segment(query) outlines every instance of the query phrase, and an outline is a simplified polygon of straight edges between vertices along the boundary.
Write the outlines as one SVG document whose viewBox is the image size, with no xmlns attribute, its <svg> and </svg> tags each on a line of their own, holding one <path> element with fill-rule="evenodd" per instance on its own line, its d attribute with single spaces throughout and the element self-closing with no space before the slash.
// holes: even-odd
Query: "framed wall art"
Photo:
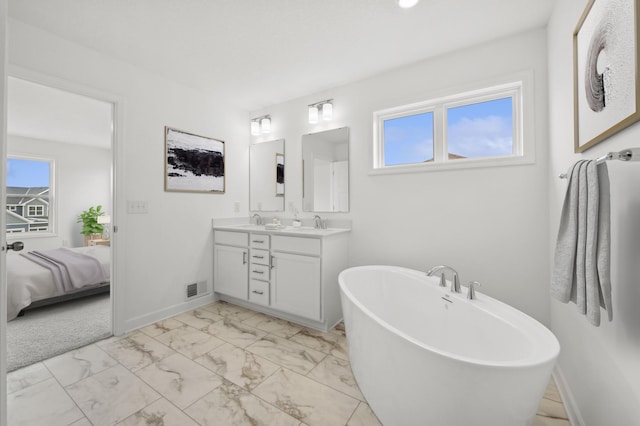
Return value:
<svg viewBox="0 0 640 426">
<path fill-rule="evenodd" d="M 590 0 L 573 34 L 574 62 L 574 152 L 581 152 L 588 149 L 639 120 L 638 48 L 636 0 Z"/>
<path fill-rule="evenodd" d="M 178 130 L 165 126 L 165 191 L 190 192 L 225 193 L 225 145 L 223 141 Z"/>
</svg>

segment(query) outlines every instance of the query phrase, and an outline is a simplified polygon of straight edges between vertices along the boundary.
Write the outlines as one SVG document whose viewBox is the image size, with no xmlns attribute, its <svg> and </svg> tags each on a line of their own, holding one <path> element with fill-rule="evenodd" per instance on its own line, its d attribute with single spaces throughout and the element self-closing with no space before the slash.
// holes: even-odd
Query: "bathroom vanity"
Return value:
<svg viewBox="0 0 640 426">
<path fill-rule="evenodd" d="M 317 229 L 306 227 L 284 227 L 272 230 L 258 225 L 218 225 L 214 224 L 214 290 L 220 299 L 326 332 L 342 319 L 338 279 L 338 274 L 348 267 L 348 237 L 350 230 L 341 228 Z"/>
</svg>

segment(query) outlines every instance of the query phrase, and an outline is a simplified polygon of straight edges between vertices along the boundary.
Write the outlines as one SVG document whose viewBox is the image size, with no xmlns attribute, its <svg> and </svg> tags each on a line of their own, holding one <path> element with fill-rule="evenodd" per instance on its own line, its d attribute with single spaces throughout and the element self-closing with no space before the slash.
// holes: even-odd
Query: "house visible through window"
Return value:
<svg viewBox="0 0 640 426">
<path fill-rule="evenodd" d="M 522 82 L 517 82 L 398 107 L 376 112 L 374 116 L 375 121 L 374 154 L 374 169 L 421 169 L 426 170 L 435 166 L 441 168 L 454 164 L 458 166 L 477 164 L 482 161 L 506 160 L 523 156 L 522 119 Z"/>
<path fill-rule="evenodd" d="M 52 232 L 51 220 L 53 212 L 51 210 L 53 160 L 48 160 L 11 157 L 7 158 L 7 209 L 6 213 L 7 233 Z"/>
</svg>

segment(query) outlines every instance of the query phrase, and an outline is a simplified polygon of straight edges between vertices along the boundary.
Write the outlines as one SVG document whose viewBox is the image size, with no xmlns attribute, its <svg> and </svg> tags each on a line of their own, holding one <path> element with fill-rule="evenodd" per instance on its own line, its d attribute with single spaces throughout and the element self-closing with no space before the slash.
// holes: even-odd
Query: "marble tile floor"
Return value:
<svg viewBox="0 0 640 426">
<path fill-rule="evenodd" d="M 83 426 L 122 425 L 126 426 L 269 425 L 307 425 L 374 426 L 380 424 L 359 390 L 352 375 L 347 353 L 344 329 L 339 326 L 326 334 L 223 302 L 217 302 L 146 327 L 118 338 L 113 337 L 15 371 L 8 375 L 8 426 Z M 551 382 L 533 426 L 570 426 L 555 385 Z"/>
</svg>

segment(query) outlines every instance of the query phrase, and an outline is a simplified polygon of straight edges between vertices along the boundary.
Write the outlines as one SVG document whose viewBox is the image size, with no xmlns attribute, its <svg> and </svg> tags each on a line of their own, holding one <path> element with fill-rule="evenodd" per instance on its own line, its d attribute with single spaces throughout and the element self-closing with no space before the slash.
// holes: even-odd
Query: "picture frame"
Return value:
<svg viewBox="0 0 640 426">
<path fill-rule="evenodd" d="M 285 192 L 284 179 L 285 167 L 284 158 L 284 154 L 280 153 L 276 153 L 276 159 L 275 163 L 276 167 L 276 197 L 284 197 Z"/>
<path fill-rule="evenodd" d="M 225 142 L 220 140 L 191 133 L 165 126 L 165 192 L 225 193 L 225 169 Z"/>
<path fill-rule="evenodd" d="M 638 73 L 639 69 L 637 7 L 637 0 L 589 0 L 573 34 L 574 90 L 574 153 L 582 152 L 603 141 L 639 120 L 640 88 Z"/>
</svg>

